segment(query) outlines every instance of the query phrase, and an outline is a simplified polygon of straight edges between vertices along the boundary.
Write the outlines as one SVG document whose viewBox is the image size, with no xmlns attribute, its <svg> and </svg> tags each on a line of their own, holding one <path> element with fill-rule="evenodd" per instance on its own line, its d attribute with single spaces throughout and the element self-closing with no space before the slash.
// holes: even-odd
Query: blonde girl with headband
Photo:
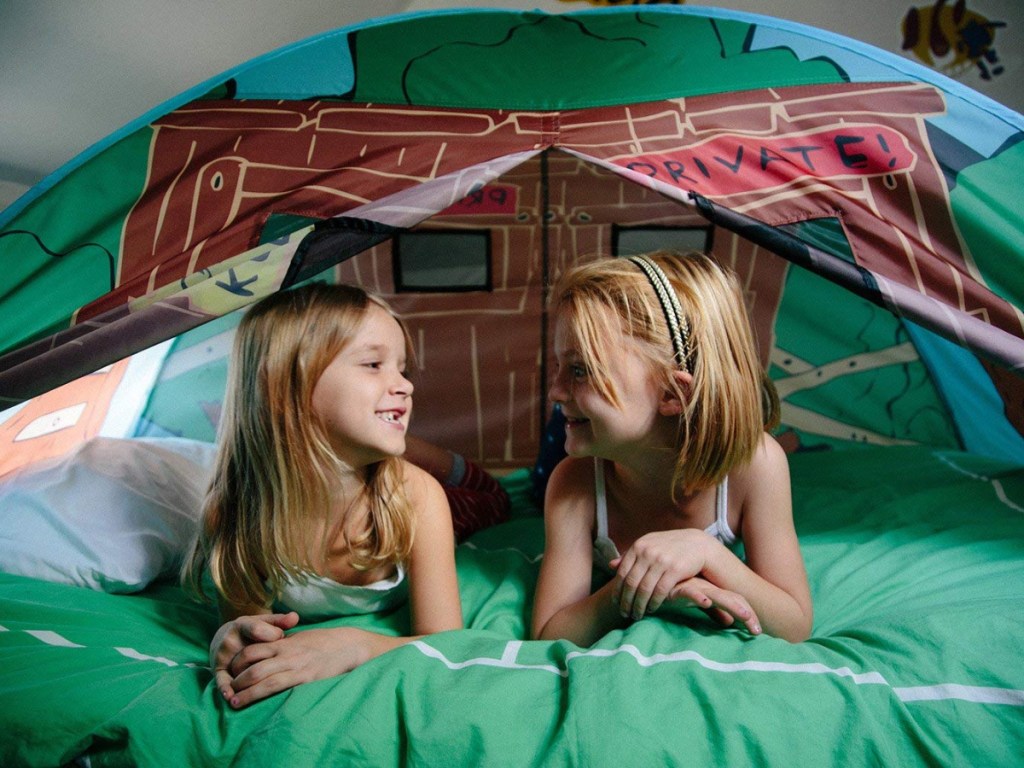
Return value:
<svg viewBox="0 0 1024 768">
<path fill-rule="evenodd" d="M 797 641 L 808 638 L 812 625 L 812 606 L 806 574 L 793 523 L 786 454 L 766 430 L 778 423 L 778 399 L 757 358 L 753 335 L 736 277 L 704 254 L 657 252 L 645 256 L 599 260 L 568 270 L 553 290 L 557 370 L 549 395 L 565 415 L 567 457 L 552 471 L 545 495 L 545 550 L 535 596 L 531 633 L 536 638 L 564 638 L 586 647 L 610 631 L 647 616 L 698 607 L 720 624 Z M 604 583 L 591 592 L 595 568 Z"/>
<path fill-rule="evenodd" d="M 312 284 L 268 296 L 250 309 L 237 329 L 214 474 L 203 511 L 202 530 L 184 570 L 185 583 L 200 595 L 211 581 L 224 623 L 211 642 L 211 663 L 219 692 L 236 709 L 303 682 L 339 675 L 413 638 L 386 636 L 353 627 L 318 628 L 285 634 L 300 622 L 387 610 L 408 600 L 413 636 L 463 627 L 454 559 L 453 523 L 441 484 L 426 471 L 402 459 L 412 406 L 413 385 L 405 375 L 411 350 L 405 328 L 384 302 L 353 286 Z"/>
</svg>

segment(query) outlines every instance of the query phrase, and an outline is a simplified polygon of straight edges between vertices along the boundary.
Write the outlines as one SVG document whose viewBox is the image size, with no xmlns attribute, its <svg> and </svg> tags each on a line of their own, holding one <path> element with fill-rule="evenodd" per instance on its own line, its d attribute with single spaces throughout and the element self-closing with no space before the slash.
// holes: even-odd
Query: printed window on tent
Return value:
<svg viewBox="0 0 1024 768">
<path fill-rule="evenodd" d="M 712 227 L 691 227 L 627 226 L 613 225 L 612 236 L 612 253 L 616 256 L 628 256 L 660 250 L 670 250 L 682 252 L 693 250 L 709 252 L 712 245 Z"/>
<path fill-rule="evenodd" d="M 423 231 L 400 233 L 394 237 L 394 275 L 397 292 L 461 291 L 491 290 L 490 235 L 488 231 L 470 230 L 446 230 L 442 231 Z"/>
</svg>

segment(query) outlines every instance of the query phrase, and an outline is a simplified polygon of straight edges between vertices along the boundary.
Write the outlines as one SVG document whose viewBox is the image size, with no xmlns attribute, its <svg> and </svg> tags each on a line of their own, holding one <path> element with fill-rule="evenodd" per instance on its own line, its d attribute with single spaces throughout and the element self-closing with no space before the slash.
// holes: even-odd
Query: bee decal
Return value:
<svg viewBox="0 0 1024 768">
<path fill-rule="evenodd" d="M 966 7 L 966 0 L 957 0 L 951 6 L 944 0 L 937 0 L 932 6 L 910 7 L 902 21 L 902 49 L 912 51 L 921 61 L 952 76 L 957 76 L 976 66 L 982 80 L 990 80 L 1004 71 L 994 47 L 996 29 L 1006 26 L 1004 22 L 992 21 Z"/>
</svg>

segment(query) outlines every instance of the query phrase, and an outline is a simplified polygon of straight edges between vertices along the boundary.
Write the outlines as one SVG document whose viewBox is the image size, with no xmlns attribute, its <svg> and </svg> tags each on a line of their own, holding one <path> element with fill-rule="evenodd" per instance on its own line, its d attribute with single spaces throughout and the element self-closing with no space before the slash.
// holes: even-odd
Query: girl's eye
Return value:
<svg viewBox="0 0 1024 768">
<path fill-rule="evenodd" d="M 570 364 L 569 369 L 570 375 L 575 379 L 584 379 L 587 375 L 587 371 L 586 367 L 580 364 Z"/>
<path fill-rule="evenodd" d="M 381 363 L 378 361 L 371 361 L 364 363 L 364 366 L 373 369 L 378 369 L 381 367 Z"/>
</svg>

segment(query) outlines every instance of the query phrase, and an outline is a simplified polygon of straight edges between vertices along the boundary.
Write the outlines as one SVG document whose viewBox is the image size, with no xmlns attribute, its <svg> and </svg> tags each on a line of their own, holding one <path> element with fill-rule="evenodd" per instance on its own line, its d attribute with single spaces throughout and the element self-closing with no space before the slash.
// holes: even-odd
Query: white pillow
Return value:
<svg viewBox="0 0 1024 768">
<path fill-rule="evenodd" d="M 0 571 L 116 593 L 139 591 L 156 578 L 177 573 L 185 550 L 195 532 L 215 453 L 213 444 L 179 438 L 123 439 L 97 437 L 85 442 L 65 456 L 33 464 L 0 480 Z"/>
</svg>

